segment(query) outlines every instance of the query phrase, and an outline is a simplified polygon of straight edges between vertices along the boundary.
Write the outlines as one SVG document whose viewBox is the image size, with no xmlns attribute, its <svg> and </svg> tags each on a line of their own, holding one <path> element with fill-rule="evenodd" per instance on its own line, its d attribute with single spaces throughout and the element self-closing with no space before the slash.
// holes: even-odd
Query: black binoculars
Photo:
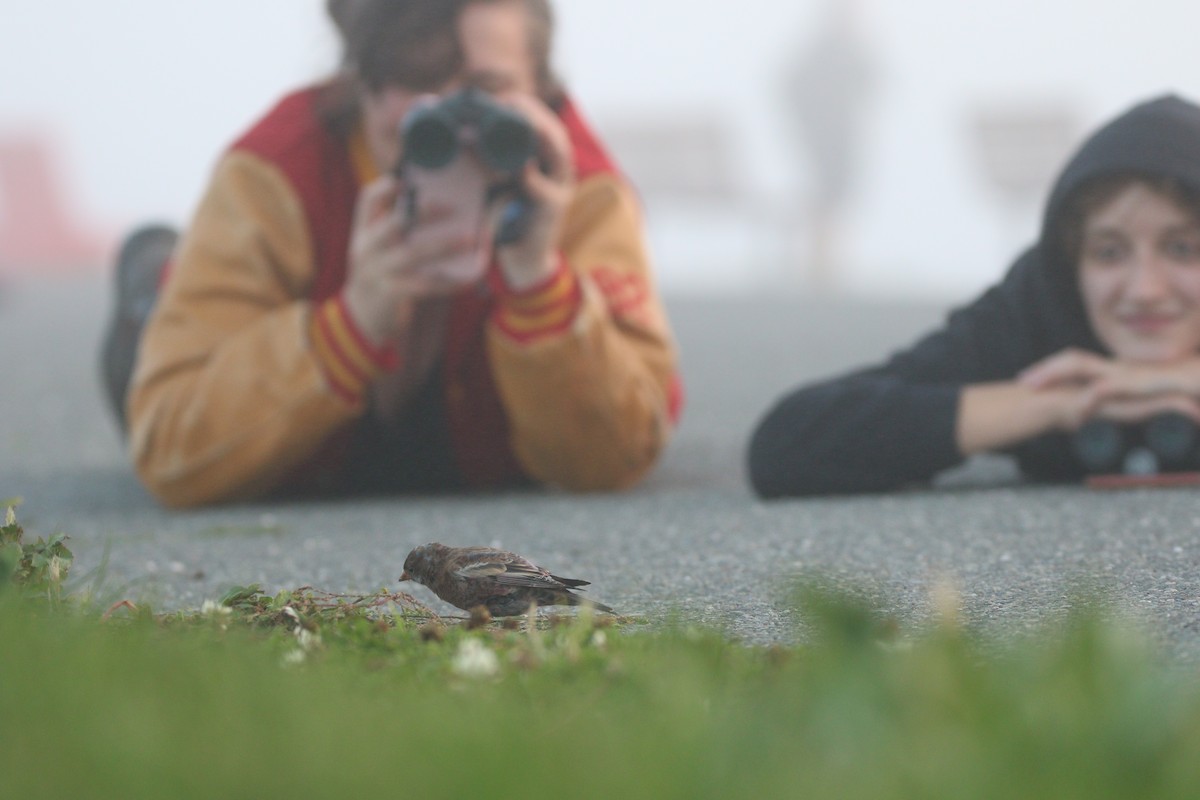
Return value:
<svg viewBox="0 0 1200 800">
<path fill-rule="evenodd" d="M 435 103 L 419 106 L 408 114 L 402 124 L 403 159 L 412 165 L 431 170 L 442 169 L 455 161 L 464 145 L 473 148 L 484 165 L 495 172 L 513 175 L 521 171 L 535 152 L 535 138 L 531 125 L 522 115 L 496 102 L 485 92 L 473 86 L 444 97 Z"/>
<path fill-rule="evenodd" d="M 1075 455 L 1088 473 L 1093 475 L 1116 474 L 1147 476 L 1164 473 L 1200 471 L 1200 429 L 1192 419 L 1180 413 L 1164 413 L 1137 425 L 1121 424 L 1103 420 L 1093 420 L 1086 423 L 1076 432 L 1073 443 Z"/>
</svg>

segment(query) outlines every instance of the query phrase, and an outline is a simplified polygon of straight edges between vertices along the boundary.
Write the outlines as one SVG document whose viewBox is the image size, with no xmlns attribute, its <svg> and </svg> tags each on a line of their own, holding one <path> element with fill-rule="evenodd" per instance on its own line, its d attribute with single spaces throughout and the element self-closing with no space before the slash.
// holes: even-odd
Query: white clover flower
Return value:
<svg viewBox="0 0 1200 800">
<path fill-rule="evenodd" d="M 302 650 L 307 652 L 322 645 L 321 637 L 302 627 L 298 627 L 295 631 L 295 635 Z"/>
<path fill-rule="evenodd" d="M 452 664 L 452 670 L 458 675 L 465 678 L 480 679 L 492 677 L 498 673 L 500 666 L 496 654 L 476 639 L 468 639 L 460 644 L 458 651 Z"/>
<path fill-rule="evenodd" d="M 591 645 L 597 649 L 604 649 L 607 643 L 607 637 L 603 630 L 595 630 L 592 635 L 591 640 Z"/>
<path fill-rule="evenodd" d="M 951 628 L 959 627 L 961 620 L 961 612 L 963 604 L 962 594 L 958 583 L 950 576 L 943 576 L 937 579 L 929 591 L 930 603 L 938 620 L 944 627 Z"/>
<path fill-rule="evenodd" d="M 281 664 L 285 667 L 291 667 L 301 665 L 306 661 L 307 655 L 305 651 L 301 649 L 295 649 L 285 654 L 281 659 Z"/>
<path fill-rule="evenodd" d="M 201 607 L 200 612 L 202 616 L 209 617 L 228 617 L 233 613 L 231 608 L 211 600 L 205 600 Z"/>
</svg>

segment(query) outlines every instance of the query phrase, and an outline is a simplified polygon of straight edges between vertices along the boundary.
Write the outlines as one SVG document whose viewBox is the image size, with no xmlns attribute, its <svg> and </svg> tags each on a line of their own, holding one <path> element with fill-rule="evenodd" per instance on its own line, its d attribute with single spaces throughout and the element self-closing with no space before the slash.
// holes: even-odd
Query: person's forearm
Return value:
<svg viewBox="0 0 1200 800">
<path fill-rule="evenodd" d="M 1063 390 L 1039 390 L 1014 382 L 971 385 L 963 389 L 960 396 L 956 435 L 957 444 L 963 455 L 968 455 L 1002 449 L 1050 432 L 1069 428 L 1069 394 Z"/>
</svg>

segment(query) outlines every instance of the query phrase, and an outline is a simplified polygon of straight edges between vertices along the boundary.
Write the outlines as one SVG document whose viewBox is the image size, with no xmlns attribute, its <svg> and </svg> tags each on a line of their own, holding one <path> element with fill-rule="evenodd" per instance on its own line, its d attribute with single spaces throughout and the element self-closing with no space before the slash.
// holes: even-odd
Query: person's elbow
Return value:
<svg viewBox="0 0 1200 800">
<path fill-rule="evenodd" d="M 247 498 L 239 495 L 236 487 L 204 474 L 194 474 L 186 470 L 175 469 L 157 454 L 143 453 L 134 459 L 134 469 L 142 485 L 155 500 L 165 508 L 173 510 L 186 510 L 228 503 Z"/>
<path fill-rule="evenodd" d="M 539 483 L 573 493 L 598 493 L 624 491 L 636 486 L 655 468 L 667 446 L 673 426 L 666 418 L 657 416 L 643 424 L 620 426 L 616 430 L 609 428 L 605 434 L 532 443 L 525 447 L 518 447 L 517 454 L 527 473 Z"/>
<path fill-rule="evenodd" d="M 751 435 L 746 454 L 748 480 L 754 493 L 762 499 L 771 499 L 808 494 L 806 477 L 812 472 L 813 465 L 807 463 L 804 447 L 795 441 L 795 432 L 788 426 L 782 424 L 776 413 L 769 413 L 760 421 Z"/>
<path fill-rule="evenodd" d="M 267 485 L 262 477 L 229 468 L 238 466 L 238 460 L 229 454 L 200 454 L 179 443 L 180 436 L 172 437 L 161 421 L 135 415 L 132 419 L 129 447 L 134 471 L 143 487 L 160 505 L 173 510 L 183 510 L 245 501 L 261 495 Z"/>
<path fill-rule="evenodd" d="M 870 471 L 864 464 L 859 469 L 845 456 L 845 442 L 840 442 L 837 434 L 828 429 L 828 421 L 821 416 L 798 412 L 794 398 L 788 398 L 768 412 L 756 426 L 750 438 L 746 453 L 747 474 L 751 488 L 758 497 L 765 500 L 795 497 L 856 493 L 878 487 L 864 485 Z"/>
</svg>

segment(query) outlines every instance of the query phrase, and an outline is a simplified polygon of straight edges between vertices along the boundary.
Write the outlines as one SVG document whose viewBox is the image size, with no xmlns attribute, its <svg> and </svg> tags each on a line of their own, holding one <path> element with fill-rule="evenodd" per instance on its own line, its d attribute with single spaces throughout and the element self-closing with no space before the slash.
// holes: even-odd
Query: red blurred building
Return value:
<svg viewBox="0 0 1200 800">
<path fill-rule="evenodd" d="M 28 135 L 0 135 L 0 275 L 19 276 L 38 274 L 63 274 L 102 269 L 111 258 L 115 238 L 82 216 L 75 204 L 61 161 L 50 137 L 32 134 Z"/>
</svg>

